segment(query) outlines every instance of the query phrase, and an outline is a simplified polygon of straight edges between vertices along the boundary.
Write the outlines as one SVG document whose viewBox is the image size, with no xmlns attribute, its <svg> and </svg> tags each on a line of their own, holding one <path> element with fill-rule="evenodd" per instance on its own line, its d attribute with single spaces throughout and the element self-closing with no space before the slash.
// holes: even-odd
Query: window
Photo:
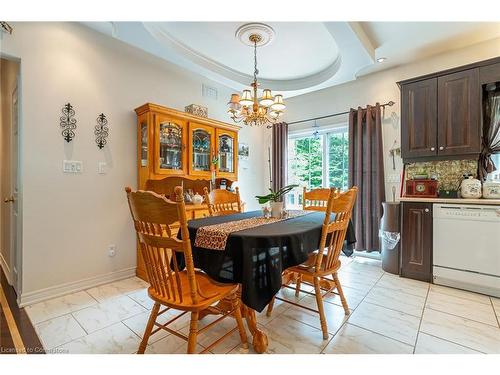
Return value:
<svg viewBox="0 0 500 375">
<path fill-rule="evenodd" d="M 291 133 L 289 136 L 288 149 L 288 184 L 298 184 L 299 188 L 294 189 L 287 197 L 287 208 L 300 208 L 302 205 L 303 186 L 309 190 L 322 187 L 336 187 L 342 190 L 346 190 L 348 186 L 348 131 L 347 126 L 342 126 L 326 131 L 319 132 L 317 135 L 300 133 L 298 134 Z"/>
<path fill-rule="evenodd" d="M 495 165 L 496 169 L 496 170 L 488 174 L 488 178 L 494 180 L 500 180 L 500 153 L 495 154 L 491 155 L 491 158 Z"/>
</svg>

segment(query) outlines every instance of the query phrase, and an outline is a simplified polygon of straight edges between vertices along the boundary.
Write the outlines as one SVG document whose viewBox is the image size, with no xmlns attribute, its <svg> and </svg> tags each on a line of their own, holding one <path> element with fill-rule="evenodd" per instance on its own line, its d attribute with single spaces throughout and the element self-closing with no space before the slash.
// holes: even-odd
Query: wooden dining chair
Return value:
<svg viewBox="0 0 500 375">
<path fill-rule="evenodd" d="M 210 192 L 204 186 L 204 193 L 205 201 L 208 206 L 209 214 L 211 216 L 219 216 L 233 214 L 242 212 L 242 208 L 239 191 L 237 186 L 234 193 L 229 191 L 225 189 L 215 189 Z"/>
<path fill-rule="evenodd" d="M 309 191 L 308 192 L 305 186 L 303 189 L 303 210 L 326 211 L 328 200 L 330 194 L 331 188 L 320 188 Z"/>
<path fill-rule="evenodd" d="M 143 191 L 132 192 L 127 186 L 126 191 L 130 209 L 145 265 L 150 285 L 148 293 L 154 304 L 137 354 L 144 354 L 150 336 L 162 329 L 172 334 L 188 341 L 187 354 L 194 353 L 196 347 L 197 335 L 229 316 L 233 316 L 236 320 L 236 327 L 205 348 L 201 353 L 206 352 L 238 328 L 243 347 L 247 348 L 247 336 L 243 324 L 238 295 L 238 285 L 217 283 L 204 273 L 194 269 L 191 245 L 187 223 L 183 190 L 178 185 L 175 189 L 176 203 L 153 192 Z M 217 309 L 213 304 L 223 300 L 229 311 L 219 311 L 223 316 L 199 330 L 198 321 L 200 312 L 208 308 Z M 167 326 L 188 312 L 191 313 L 189 336 L 183 335 Z M 157 317 L 170 309 L 181 310 L 180 314 L 163 325 L 156 322 Z M 183 253 L 186 266 L 184 270 L 180 270 L 175 253 Z M 172 229 L 174 223 L 179 225 L 183 240 L 179 240 Z M 166 309 L 159 311 L 162 305 Z"/>
<path fill-rule="evenodd" d="M 330 189 L 329 197 L 327 203 L 320 241 L 319 250 L 312 253 L 306 262 L 300 265 L 288 268 L 287 271 L 301 275 L 301 277 L 311 280 L 314 287 L 314 293 L 302 290 L 299 291 L 315 296 L 317 304 L 318 310 L 313 310 L 307 307 L 291 301 L 284 299 L 275 296 L 268 307 L 267 314 L 269 317 L 272 311 L 275 298 L 288 303 L 319 313 L 320 317 L 320 321 L 324 339 L 328 338 L 327 322 L 325 316 L 323 304 L 323 296 L 336 290 L 341 300 L 346 316 L 350 313 L 349 308 L 340 283 L 337 273 L 341 264 L 339 259 L 343 246 L 357 193 L 357 187 L 353 187 L 347 191 L 339 194 L 334 188 Z M 322 293 L 322 285 L 330 285 L 323 294 Z M 334 220 L 330 222 L 331 213 L 335 214 Z M 283 284 L 283 287 L 291 288 L 288 284 Z"/>
<path fill-rule="evenodd" d="M 326 212 L 327 208 L 328 201 L 332 190 L 332 188 L 319 188 L 308 191 L 305 186 L 303 189 L 303 210 L 308 210 Z M 297 297 L 299 297 L 302 279 L 302 274 L 294 274 L 290 271 L 286 270 L 283 275 L 283 279 L 289 281 L 293 280 L 296 286 L 295 295 Z M 333 188 L 335 196 L 341 192 L 337 189 Z"/>
</svg>

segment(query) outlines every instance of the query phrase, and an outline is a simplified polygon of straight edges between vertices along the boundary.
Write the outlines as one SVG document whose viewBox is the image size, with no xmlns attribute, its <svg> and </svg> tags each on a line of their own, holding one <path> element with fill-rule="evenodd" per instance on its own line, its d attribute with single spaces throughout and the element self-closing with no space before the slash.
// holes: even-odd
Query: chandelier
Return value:
<svg viewBox="0 0 500 375">
<path fill-rule="evenodd" d="M 258 96 L 258 88 L 259 84 L 257 80 L 257 76 L 259 72 L 257 66 L 257 44 L 262 41 L 262 36 L 256 33 L 251 33 L 248 39 L 253 44 L 254 52 L 254 68 L 253 81 L 251 84 L 252 89 L 243 90 L 242 94 L 232 94 L 228 106 L 228 112 L 232 120 L 236 123 L 242 122 L 247 125 L 252 126 L 260 126 L 265 125 L 270 128 L 283 115 L 285 107 L 282 94 L 277 94 L 273 96 L 270 89 L 264 89 L 260 98 Z"/>
</svg>

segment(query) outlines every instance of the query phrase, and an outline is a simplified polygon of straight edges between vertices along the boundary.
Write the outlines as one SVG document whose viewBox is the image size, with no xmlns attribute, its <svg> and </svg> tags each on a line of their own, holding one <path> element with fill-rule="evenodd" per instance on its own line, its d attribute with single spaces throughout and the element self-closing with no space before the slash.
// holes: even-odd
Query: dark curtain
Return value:
<svg viewBox="0 0 500 375">
<path fill-rule="evenodd" d="M 483 121 L 483 133 L 482 150 L 479 158 L 478 167 L 478 175 L 481 180 L 486 180 L 488 174 L 496 170 L 497 169 L 491 158 L 492 153 L 500 153 L 500 91 L 490 91 L 486 102 Z"/>
<path fill-rule="evenodd" d="M 273 124 L 272 137 L 272 163 L 271 188 L 275 191 L 280 189 L 286 185 L 287 175 L 287 158 L 288 136 L 288 124 L 284 122 Z"/>
<path fill-rule="evenodd" d="M 355 249 L 359 251 L 379 251 L 379 226 L 382 213 L 382 208 L 381 204 L 385 199 L 381 117 L 381 108 L 378 102 L 375 107 L 369 106 L 365 109 L 351 109 L 349 116 L 349 186 L 357 186 L 359 190 L 353 213 L 353 220 L 355 228 L 356 242 Z"/>
</svg>

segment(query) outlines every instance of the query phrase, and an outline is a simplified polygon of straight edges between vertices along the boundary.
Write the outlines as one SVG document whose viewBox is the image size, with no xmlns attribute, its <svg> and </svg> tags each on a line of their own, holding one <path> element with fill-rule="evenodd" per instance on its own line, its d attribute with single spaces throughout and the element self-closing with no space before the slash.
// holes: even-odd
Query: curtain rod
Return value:
<svg viewBox="0 0 500 375">
<path fill-rule="evenodd" d="M 342 115 L 350 113 L 350 111 L 344 111 L 346 112 L 341 112 L 323 116 L 313 118 L 302 120 L 291 122 L 288 123 L 288 125 L 292 125 L 294 124 L 306 122 L 311 121 L 318 120 L 331 117 Z M 390 102 L 385 103 L 379 106 L 383 107 L 387 106 L 391 106 L 395 104 L 393 101 L 388 101 Z"/>
</svg>

